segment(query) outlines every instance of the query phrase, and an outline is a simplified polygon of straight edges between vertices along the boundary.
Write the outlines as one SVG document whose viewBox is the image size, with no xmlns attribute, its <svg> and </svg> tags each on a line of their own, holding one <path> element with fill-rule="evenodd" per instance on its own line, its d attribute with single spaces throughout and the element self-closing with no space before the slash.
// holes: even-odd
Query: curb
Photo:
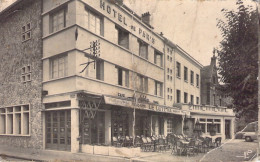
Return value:
<svg viewBox="0 0 260 162">
<path fill-rule="evenodd" d="M 5 157 L 15 158 L 23 160 L 32 161 L 43 161 L 45 160 L 41 160 L 32 158 L 28 158 L 20 156 L 18 156 L 3 154 L 1 152 L 0 156 L 4 161 L 5 159 Z"/>
</svg>

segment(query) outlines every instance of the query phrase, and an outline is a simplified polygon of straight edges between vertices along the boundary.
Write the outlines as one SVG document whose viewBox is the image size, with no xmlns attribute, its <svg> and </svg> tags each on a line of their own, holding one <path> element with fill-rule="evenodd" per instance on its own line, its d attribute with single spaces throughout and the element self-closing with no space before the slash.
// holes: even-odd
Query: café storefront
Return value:
<svg viewBox="0 0 260 162">
<path fill-rule="evenodd" d="M 130 99 L 121 98 L 112 96 L 104 96 L 105 104 L 110 105 L 111 109 L 111 128 L 112 136 L 110 137 L 117 136 L 146 136 L 159 135 L 163 135 L 167 136 L 168 133 L 182 134 L 183 117 L 186 115 L 190 115 L 188 111 L 184 111 L 177 108 L 154 104 L 155 103 L 137 103 Z"/>
</svg>

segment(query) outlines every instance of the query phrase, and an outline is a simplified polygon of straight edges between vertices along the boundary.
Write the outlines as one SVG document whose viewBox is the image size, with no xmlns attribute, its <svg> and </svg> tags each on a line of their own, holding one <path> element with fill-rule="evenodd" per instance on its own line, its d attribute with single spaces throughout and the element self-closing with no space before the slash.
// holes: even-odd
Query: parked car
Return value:
<svg viewBox="0 0 260 162">
<path fill-rule="evenodd" d="M 240 131 L 236 133 L 235 138 L 237 139 L 241 138 L 248 142 L 253 141 L 257 139 L 257 134 L 258 122 L 256 121 L 254 122 L 252 122 L 246 125 L 246 127 Z"/>
</svg>

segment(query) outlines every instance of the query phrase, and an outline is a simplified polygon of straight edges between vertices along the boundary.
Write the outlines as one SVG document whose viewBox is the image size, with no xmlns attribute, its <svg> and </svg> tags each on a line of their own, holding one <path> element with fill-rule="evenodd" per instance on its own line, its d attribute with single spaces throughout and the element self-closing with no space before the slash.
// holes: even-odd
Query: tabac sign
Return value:
<svg viewBox="0 0 260 162">
<path fill-rule="evenodd" d="M 187 111 L 180 110 L 176 108 L 164 106 L 162 105 L 158 105 L 147 103 L 136 103 L 130 100 L 126 100 L 118 98 L 111 97 L 105 96 L 104 97 L 105 103 L 107 104 L 119 106 L 133 108 L 144 110 L 159 112 L 175 114 L 182 115 L 187 114 L 185 115 L 189 115 L 189 112 Z"/>
<path fill-rule="evenodd" d="M 147 30 L 144 26 L 139 23 L 133 20 L 135 20 L 135 19 L 133 15 L 131 16 L 125 12 L 120 10 L 113 5 L 113 3 L 110 3 L 104 0 L 100 0 L 100 8 L 103 12 L 104 14 L 108 14 L 109 17 L 127 29 L 132 32 L 136 34 L 136 35 L 150 43 L 155 44 L 156 40 L 155 41 L 154 35 L 151 31 Z"/>
</svg>

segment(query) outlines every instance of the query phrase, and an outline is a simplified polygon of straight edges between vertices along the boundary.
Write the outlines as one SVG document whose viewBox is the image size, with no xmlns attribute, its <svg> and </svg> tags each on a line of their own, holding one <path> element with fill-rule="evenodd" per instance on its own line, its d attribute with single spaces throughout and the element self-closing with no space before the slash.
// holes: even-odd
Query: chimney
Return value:
<svg viewBox="0 0 260 162">
<path fill-rule="evenodd" d="M 149 12 L 145 12 L 147 13 L 142 14 L 142 18 L 141 18 L 143 22 L 150 26 L 151 24 L 150 25 L 151 21 L 150 23 L 151 19 L 151 14 Z"/>
</svg>

